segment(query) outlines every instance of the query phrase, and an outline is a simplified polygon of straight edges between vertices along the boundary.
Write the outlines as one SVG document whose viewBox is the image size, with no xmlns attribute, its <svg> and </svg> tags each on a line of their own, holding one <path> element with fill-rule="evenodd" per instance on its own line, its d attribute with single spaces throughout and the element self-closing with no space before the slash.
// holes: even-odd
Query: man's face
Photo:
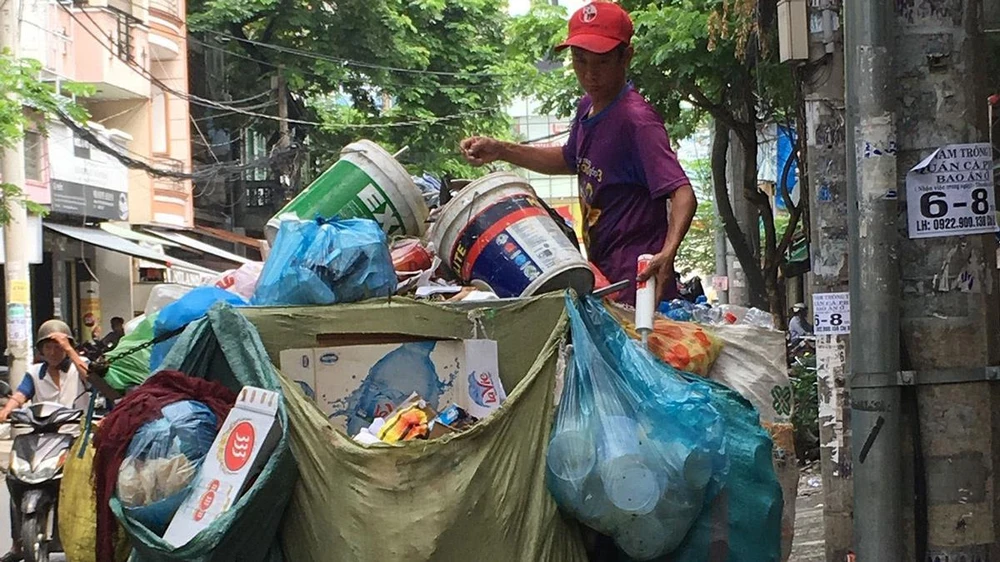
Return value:
<svg viewBox="0 0 1000 562">
<path fill-rule="evenodd" d="M 633 54 L 633 47 L 629 46 L 624 49 L 617 48 L 607 53 L 601 54 L 590 52 L 578 47 L 572 47 L 572 64 L 578 80 L 584 90 L 593 98 L 601 100 L 613 99 L 619 92 L 625 81 L 627 69 Z"/>
<path fill-rule="evenodd" d="M 66 353 L 57 342 L 50 340 L 45 340 L 41 346 L 41 353 L 44 360 L 47 363 L 51 366 L 58 366 L 66 359 Z"/>
</svg>

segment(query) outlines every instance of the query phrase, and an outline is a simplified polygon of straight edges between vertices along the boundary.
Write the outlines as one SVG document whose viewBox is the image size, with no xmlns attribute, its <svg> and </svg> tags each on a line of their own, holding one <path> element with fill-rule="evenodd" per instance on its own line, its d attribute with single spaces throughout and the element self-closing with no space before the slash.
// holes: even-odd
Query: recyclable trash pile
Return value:
<svg viewBox="0 0 1000 562">
<path fill-rule="evenodd" d="M 574 348 L 548 451 L 549 487 L 560 506 L 592 528 L 613 537 L 620 548 L 636 560 L 649 560 L 670 552 L 680 545 L 708 499 L 709 482 L 723 478 L 727 468 L 721 419 L 709 401 L 709 390 L 700 383 L 683 380 L 675 370 L 657 362 L 628 338 L 600 303 L 583 299 L 579 305 L 567 299 Z M 620 345 L 629 361 L 621 363 L 607 348 Z"/>
<path fill-rule="evenodd" d="M 190 485 L 208 452 L 216 433 L 217 419 L 214 413 L 202 403 L 194 400 L 184 400 L 164 406 L 161 410 L 161 416 L 140 426 L 133 437 L 120 467 L 116 492 L 126 514 L 155 533 L 162 534 L 190 489 Z"/>
<path fill-rule="evenodd" d="M 225 272 L 208 287 L 159 286 L 153 290 L 144 315 L 129 325 L 124 350 L 155 336 L 157 345 L 136 355 L 117 385 L 133 389 L 108 417 L 96 452 L 99 560 L 112 552 L 107 507 L 117 516 L 138 551 L 154 560 L 196 559 L 225 543 L 253 560 L 263 560 L 273 545 L 237 546 L 228 533 L 250 517 L 241 501 L 260 507 L 266 497 L 282 508 L 289 499 L 291 482 L 264 496 L 260 484 L 295 470 L 286 435 L 313 436 L 296 448 L 300 465 L 316 471 L 323 454 L 388 469 L 342 473 L 341 477 L 368 479 L 335 493 L 348 507 L 368 501 L 352 492 L 415 484 L 398 475 L 398 451 L 460 451 L 489 446 L 503 459 L 476 452 L 460 457 L 472 472 L 481 461 L 504 489 L 516 487 L 526 503 L 519 506 L 545 525 L 567 562 L 583 549 L 566 533 L 551 501 L 539 501 L 543 480 L 562 512 L 610 538 L 633 560 L 651 560 L 674 552 L 678 562 L 697 562 L 708 533 L 725 526 L 729 546 L 750 540 L 748 508 L 770 510 L 774 502 L 773 473 L 759 452 L 770 446 L 750 405 L 701 376 L 710 377 L 727 341 L 715 335 L 715 328 L 774 329 L 771 315 L 755 309 L 678 300 L 662 304 L 641 347 L 633 310 L 588 295 L 612 282 L 582 256 L 573 230 L 517 175 L 496 172 L 457 188 L 430 175 L 412 176 L 386 151 L 368 140 L 346 146 L 339 160 L 267 223 L 267 260 Z M 534 296 L 573 289 L 580 299 L 566 298 L 570 336 L 563 390 L 551 425 L 553 390 L 521 388 L 519 381 L 553 370 L 560 336 L 539 332 L 540 339 L 500 350 L 497 342 L 536 327 L 518 327 L 489 338 L 481 318 L 460 314 L 475 327 L 459 335 L 372 324 L 359 315 L 350 326 L 356 336 L 338 340 L 311 324 L 324 316 L 308 306 L 361 302 L 374 313 L 394 294 L 436 301 L 483 301 Z M 180 373 L 156 370 L 169 367 L 203 377 L 224 353 L 231 369 L 224 409 L 205 401 L 206 381 L 193 382 L 200 392 L 178 391 Z M 266 341 L 288 327 L 274 320 L 254 330 L 234 306 L 251 317 L 268 311 L 247 306 L 302 307 L 297 345 Z M 288 427 L 280 387 L 269 368 L 272 360 L 289 382 L 303 391 L 293 399 L 310 405 L 307 427 Z M 512 498 L 484 490 L 482 521 L 494 521 L 498 505 L 510 511 Z M 509 400 L 503 382 L 538 395 L 529 412 L 524 398 Z M 296 496 L 297 508 L 308 513 L 284 516 L 304 525 L 313 499 Z M 464 470 L 439 458 L 441 479 Z M 520 364 L 510 358 L 529 346 L 539 355 Z M 322 519 L 335 537 L 347 537 L 340 521 Z M 448 438 L 470 429 L 480 430 L 481 441 Z M 515 486 L 508 469 L 534 470 Z M 276 532 L 281 512 L 265 514 L 268 526 Z M 447 308 L 396 300 L 393 307 Z M 535 431 L 537 442 L 512 443 Z M 300 543 L 316 533 L 310 521 Z M 761 553 L 771 548 L 770 537 L 763 537 Z M 308 483 L 313 487 L 330 483 L 326 477 Z M 542 557 L 551 544 L 530 551 Z M 381 482 L 387 474 L 395 474 L 399 482 Z M 517 363 L 521 373 L 499 369 Z M 310 432 L 322 427 L 322 443 Z M 510 438 L 508 424 L 521 424 Z M 358 336 L 379 333 L 374 342 Z M 743 356 L 724 356 L 727 365 Z M 454 480 L 463 490 L 470 480 Z M 239 336 L 236 325 L 253 337 Z"/>
<path fill-rule="evenodd" d="M 169 313 L 172 306 L 201 317 L 171 343 L 161 370 L 127 393 L 105 418 L 84 433 L 82 448 L 93 430 L 93 457 L 79 456 L 93 467 L 93 496 L 76 493 L 67 496 L 75 509 L 92 505 L 97 518 L 61 517 L 74 526 L 66 529 L 74 551 L 94 560 L 121 560 L 117 545 L 124 531 L 133 549 L 130 560 L 163 561 L 231 559 L 261 561 L 273 559 L 279 547 L 275 541 L 282 512 L 294 486 L 296 471 L 287 440 L 288 425 L 276 375 L 262 349 L 256 330 L 218 295 L 208 310 L 193 313 L 192 302 L 207 304 L 216 287 L 203 287 L 192 290 L 154 314 L 159 318 Z M 92 472 L 83 464 L 73 474 Z"/>
<path fill-rule="evenodd" d="M 677 299 L 661 304 L 658 312 L 673 320 L 688 322 L 692 321 L 704 325 L 748 325 L 771 330 L 775 329 L 774 318 L 772 314 L 756 308 L 749 308 L 728 304 L 713 306 L 709 304 L 704 296 L 700 296 L 695 303 L 681 299 Z"/>
</svg>

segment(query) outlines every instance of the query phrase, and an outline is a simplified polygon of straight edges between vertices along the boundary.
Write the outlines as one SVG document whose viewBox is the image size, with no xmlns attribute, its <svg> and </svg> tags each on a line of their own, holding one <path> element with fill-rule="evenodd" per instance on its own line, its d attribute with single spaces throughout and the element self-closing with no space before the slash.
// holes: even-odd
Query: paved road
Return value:
<svg viewBox="0 0 1000 562">
<path fill-rule="evenodd" d="M 819 466 L 815 466 L 801 471 L 796 510 L 795 534 L 792 551 L 789 562 L 825 562 L 825 547 L 823 523 L 823 498 Z"/>
</svg>

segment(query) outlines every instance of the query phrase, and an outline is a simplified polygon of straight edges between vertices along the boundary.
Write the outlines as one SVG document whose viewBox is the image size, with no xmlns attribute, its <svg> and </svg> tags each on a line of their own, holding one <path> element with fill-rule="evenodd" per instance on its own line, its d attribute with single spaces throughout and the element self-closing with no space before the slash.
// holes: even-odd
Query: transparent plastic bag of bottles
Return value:
<svg viewBox="0 0 1000 562">
<path fill-rule="evenodd" d="M 577 302 L 567 296 L 573 345 L 547 457 L 547 479 L 549 488 L 560 507 L 586 525 L 613 538 L 620 549 L 636 560 L 651 560 L 678 548 L 705 504 L 711 500 L 709 490 L 718 490 L 727 469 L 722 418 L 711 404 L 708 390 L 703 383 L 684 380 L 675 369 L 659 362 L 627 336 L 599 302 L 587 297 Z"/>
</svg>

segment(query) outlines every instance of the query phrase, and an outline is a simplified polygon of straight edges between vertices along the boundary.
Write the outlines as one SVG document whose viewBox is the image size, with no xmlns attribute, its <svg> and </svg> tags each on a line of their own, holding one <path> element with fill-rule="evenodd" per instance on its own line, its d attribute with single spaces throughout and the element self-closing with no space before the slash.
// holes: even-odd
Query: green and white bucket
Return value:
<svg viewBox="0 0 1000 562">
<path fill-rule="evenodd" d="M 360 140 L 348 145 L 342 150 L 340 159 L 268 221 L 265 230 L 265 238 L 273 245 L 282 217 L 289 214 L 308 221 L 319 216 L 325 218 L 368 218 L 378 222 L 389 237 L 400 236 L 422 236 L 429 212 L 419 189 L 414 183 L 404 167 L 390 154 L 371 140 Z"/>
</svg>

